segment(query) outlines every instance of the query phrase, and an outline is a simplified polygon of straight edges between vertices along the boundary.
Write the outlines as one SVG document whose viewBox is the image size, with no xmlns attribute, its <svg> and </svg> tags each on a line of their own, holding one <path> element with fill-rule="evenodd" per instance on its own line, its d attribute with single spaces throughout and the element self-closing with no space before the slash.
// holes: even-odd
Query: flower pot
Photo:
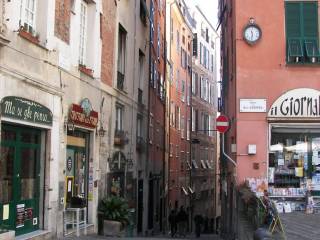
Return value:
<svg viewBox="0 0 320 240">
<path fill-rule="evenodd" d="M 103 235 L 106 236 L 120 237 L 122 234 L 121 229 L 122 225 L 121 222 L 109 220 L 104 220 L 103 223 Z"/>
</svg>

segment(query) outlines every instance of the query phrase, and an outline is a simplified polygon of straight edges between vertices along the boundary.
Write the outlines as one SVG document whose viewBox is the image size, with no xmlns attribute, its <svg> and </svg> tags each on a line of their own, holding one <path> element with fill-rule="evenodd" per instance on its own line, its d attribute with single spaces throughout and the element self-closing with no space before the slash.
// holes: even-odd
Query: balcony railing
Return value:
<svg viewBox="0 0 320 240">
<path fill-rule="evenodd" d="M 128 138 L 127 140 L 126 133 L 122 130 L 115 130 L 114 143 L 114 145 L 122 146 L 128 143 Z"/>
</svg>

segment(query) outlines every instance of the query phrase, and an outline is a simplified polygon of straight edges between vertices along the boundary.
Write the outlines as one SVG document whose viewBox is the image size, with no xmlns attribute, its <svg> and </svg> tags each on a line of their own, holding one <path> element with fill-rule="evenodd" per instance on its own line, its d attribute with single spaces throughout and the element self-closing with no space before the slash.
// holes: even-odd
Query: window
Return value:
<svg viewBox="0 0 320 240">
<path fill-rule="evenodd" d="M 187 140 L 190 140 L 190 119 L 188 119 L 187 124 Z"/>
<path fill-rule="evenodd" d="M 178 93 L 179 89 L 179 76 L 180 78 L 179 70 L 177 70 L 177 74 L 176 85 L 176 90 Z"/>
<path fill-rule="evenodd" d="M 118 105 L 117 103 L 116 108 L 116 131 L 122 131 L 123 129 L 123 107 L 122 105 Z"/>
<path fill-rule="evenodd" d="M 183 115 L 181 118 L 181 125 L 180 123 L 181 127 L 181 138 L 184 139 L 185 138 L 184 134 L 185 124 L 185 120 Z"/>
<path fill-rule="evenodd" d="M 186 51 L 182 48 L 181 49 L 181 67 L 184 69 L 188 68 L 187 67 L 187 55 Z"/>
<path fill-rule="evenodd" d="M 157 63 L 158 62 L 154 61 L 154 66 L 153 64 L 154 68 L 154 72 L 153 81 L 153 86 L 155 90 L 157 88 L 158 80 L 158 73 L 157 69 L 156 65 L 157 67 Z"/>
<path fill-rule="evenodd" d="M 150 86 L 153 87 L 154 81 L 154 70 L 155 68 L 153 60 L 151 60 L 150 69 Z"/>
<path fill-rule="evenodd" d="M 161 44 L 160 33 L 161 35 L 160 29 L 160 25 L 158 22 L 157 37 L 157 55 L 159 61 L 160 58 L 160 54 Z"/>
<path fill-rule="evenodd" d="M 197 86 L 198 78 L 198 74 L 196 72 L 192 72 L 192 94 L 195 95 L 196 95 Z"/>
<path fill-rule="evenodd" d="M 214 70 L 214 58 L 212 53 L 211 55 L 211 62 L 210 60 L 211 64 L 210 69 L 212 73 Z"/>
<path fill-rule="evenodd" d="M 175 113 L 175 126 L 179 131 L 180 129 L 180 107 L 178 106 L 176 106 Z"/>
<path fill-rule="evenodd" d="M 170 157 L 174 156 L 173 155 L 173 145 L 174 144 L 170 143 Z"/>
<path fill-rule="evenodd" d="M 144 53 L 140 50 L 139 51 L 139 87 L 141 88 L 143 86 L 144 82 L 144 67 L 145 57 Z"/>
<path fill-rule="evenodd" d="M 87 20 L 87 4 L 83 1 L 81 1 L 80 21 L 80 32 L 79 51 L 79 62 L 81 65 L 85 65 L 86 64 L 85 60 L 86 52 L 86 46 Z"/>
<path fill-rule="evenodd" d="M 196 111 L 192 106 L 192 124 L 191 129 L 193 132 L 197 129 L 195 127 L 196 125 Z"/>
<path fill-rule="evenodd" d="M 200 43 L 200 48 L 199 49 L 200 53 L 199 51 L 200 62 L 201 66 L 203 63 L 203 46 L 201 42 Z"/>
<path fill-rule="evenodd" d="M 178 30 L 177 29 L 177 33 L 176 46 L 177 51 L 179 54 L 180 48 L 180 35 Z"/>
<path fill-rule="evenodd" d="M 180 156 L 181 154 L 180 161 L 180 171 L 184 171 L 185 159 L 185 152 L 183 151 L 181 151 Z"/>
<path fill-rule="evenodd" d="M 170 120 L 170 125 L 173 127 L 175 127 L 175 106 L 173 101 L 171 101 L 170 117 L 171 121 Z"/>
<path fill-rule="evenodd" d="M 138 138 L 142 137 L 142 117 L 139 113 L 137 116 L 137 133 L 136 133 Z"/>
<path fill-rule="evenodd" d="M 185 100 L 185 82 L 183 79 L 181 82 L 181 101 L 184 102 Z"/>
<path fill-rule="evenodd" d="M 286 35 L 287 55 L 287 62 L 291 63 L 295 63 L 304 62 L 314 63 L 319 61 L 319 53 L 318 20 L 318 3 L 315 1 L 309 1 L 307 2 L 285 2 L 285 9 Z"/>
<path fill-rule="evenodd" d="M 154 36 L 154 0 L 151 0 L 150 7 L 150 29 L 151 27 L 150 36 L 150 40 L 151 44 L 153 44 Z"/>
<path fill-rule="evenodd" d="M 23 22 L 23 26 L 25 29 L 27 31 L 33 34 L 35 32 L 36 24 L 36 7 L 37 3 L 36 0 L 23 0 L 25 1 L 21 1 L 21 5 Z"/>
<path fill-rule="evenodd" d="M 120 25 L 119 25 L 118 44 L 118 60 L 117 64 L 118 64 L 117 68 L 118 72 L 117 81 L 117 88 L 121 90 L 123 90 L 124 86 L 125 71 L 126 53 L 126 34 L 127 34 L 124 28 Z"/>
<path fill-rule="evenodd" d="M 147 23 L 148 10 L 147 9 L 146 0 L 140 0 L 140 18 L 144 25 L 148 24 Z"/>
<path fill-rule="evenodd" d="M 149 122 L 150 120 L 149 127 L 149 143 L 152 144 L 153 142 L 153 136 L 154 132 L 153 134 L 154 128 L 153 119 L 153 115 L 154 114 L 150 113 L 150 117 Z"/>
<path fill-rule="evenodd" d="M 179 145 L 176 145 L 176 156 L 178 159 L 179 155 Z"/>
</svg>

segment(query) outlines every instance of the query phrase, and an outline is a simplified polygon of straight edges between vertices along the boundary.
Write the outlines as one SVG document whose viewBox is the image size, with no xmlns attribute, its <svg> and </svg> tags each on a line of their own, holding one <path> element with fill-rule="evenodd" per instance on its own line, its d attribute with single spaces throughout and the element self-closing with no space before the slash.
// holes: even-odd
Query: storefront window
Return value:
<svg viewBox="0 0 320 240">
<path fill-rule="evenodd" d="M 36 187 L 38 186 L 35 186 L 37 175 L 37 171 L 36 170 L 37 164 L 36 164 L 38 152 L 37 149 L 23 148 L 21 151 L 22 162 L 21 165 L 21 172 L 20 176 L 21 180 L 21 199 L 24 200 L 31 199 L 35 197 L 36 191 Z"/>
<path fill-rule="evenodd" d="M 0 203 L 7 203 L 11 201 L 12 199 L 13 177 L 13 170 L 14 154 L 15 150 L 14 147 L 7 147 L 3 146 L 1 147 L 0 164 Z"/>
<path fill-rule="evenodd" d="M 299 128 L 277 127 L 273 127 L 271 133 L 271 142 L 269 150 L 269 191 L 271 195 L 279 196 L 302 196 L 306 193 L 308 179 L 312 179 L 312 188 L 315 192 L 320 190 L 320 164 L 320 129 L 312 128 Z"/>
<path fill-rule="evenodd" d="M 89 136 L 87 133 L 79 131 L 75 131 L 73 132 L 68 132 L 67 144 L 66 169 L 66 197 L 67 207 L 84 207 L 88 199 L 88 157 L 88 150 Z"/>
</svg>

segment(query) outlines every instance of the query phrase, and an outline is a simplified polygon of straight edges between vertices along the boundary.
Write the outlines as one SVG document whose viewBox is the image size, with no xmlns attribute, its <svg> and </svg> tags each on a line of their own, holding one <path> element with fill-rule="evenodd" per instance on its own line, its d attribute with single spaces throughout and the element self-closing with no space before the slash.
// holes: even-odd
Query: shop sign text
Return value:
<svg viewBox="0 0 320 240">
<path fill-rule="evenodd" d="M 89 128 L 96 128 L 98 123 L 98 112 L 92 110 L 89 114 L 86 114 L 84 110 L 81 106 L 76 104 L 72 104 L 69 115 L 69 120 L 75 124 L 81 126 Z"/>
<path fill-rule="evenodd" d="M 304 88 L 300 88 L 302 89 L 297 89 L 289 91 L 280 97 L 274 102 L 269 111 L 268 117 L 273 117 L 296 118 L 315 118 L 320 117 L 320 91 L 312 89 Z"/>
<path fill-rule="evenodd" d="M 36 102 L 26 99 L 18 97 L 12 96 L 6 96 L 1 101 L 1 115 L 5 117 L 16 119 L 33 123 L 49 125 L 52 125 L 52 112 L 46 107 Z"/>
</svg>

